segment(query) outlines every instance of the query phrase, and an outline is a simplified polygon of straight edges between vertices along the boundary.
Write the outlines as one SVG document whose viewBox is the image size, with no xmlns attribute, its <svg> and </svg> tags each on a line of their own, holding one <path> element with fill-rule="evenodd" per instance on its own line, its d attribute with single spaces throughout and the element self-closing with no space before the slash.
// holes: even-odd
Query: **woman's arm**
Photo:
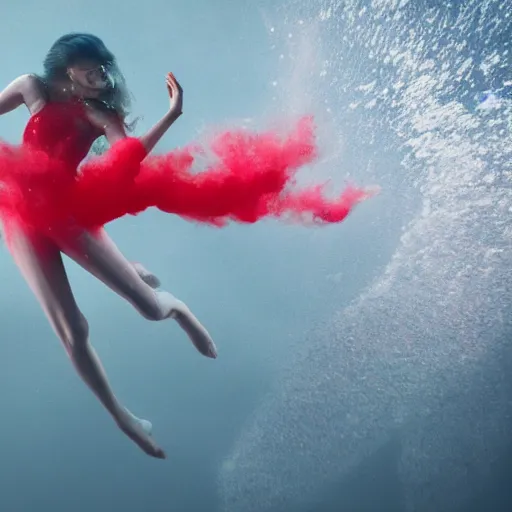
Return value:
<svg viewBox="0 0 512 512">
<path fill-rule="evenodd" d="M 139 139 L 149 154 L 171 126 L 182 114 L 183 96 L 183 90 L 172 73 L 169 73 L 166 78 L 166 83 L 170 100 L 170 107 L 168 112 L 144 135 Z M 126 133 L 123 124 L 120 119 L 116 116 L 109 115 L 102 123 L 102 128 L 109 143 L 112 144 L 126 137 Z"/>
<path fill-rule="evenodd" d="M 0 92 L 0 116 L 14 110 L 24 103 L 33 114 L 38 108 L 44 104 L 44 99 L 38 79 L 32 75 L 22 75 L 9 84 L 4 90 Z"/>
<path fill-rule="evenodd" d="M 162 119 L 158 122 L 145 134 L 139 138 L 146 150 L 149 154 L 179 116 L 170 110 Z M 127 136 L 122 122 L 117 116 L 109 115 L 104 121 L 102 128 L 109 143 L 111 145 L 124 138 Z"/>
<path fill-rule="evenodd" d="M 148 153 L 150 152 L 163 136 L 174 122 L 181 116 L 183 103 L 183 89 L 175 77 L 172 73 L 168 73 L 166 77 L 166 84 L 170 100 L 170 107 L 168 112 L 158 123 L 153 126 L 151 130 L 140 139 L 142 143 L 145 147 Z"/>
<path fill-rule="evenodd" d="M 161 139 L 173 123 L 176 121 L 180 114 L 176 114 L 170 110 L 162 119 L 158 122 L 145 134 L 141 138 L 140 136 L 140 140 L 146 149 L 147 153 L 151 152 L 156 145 Z"/>
</svg>

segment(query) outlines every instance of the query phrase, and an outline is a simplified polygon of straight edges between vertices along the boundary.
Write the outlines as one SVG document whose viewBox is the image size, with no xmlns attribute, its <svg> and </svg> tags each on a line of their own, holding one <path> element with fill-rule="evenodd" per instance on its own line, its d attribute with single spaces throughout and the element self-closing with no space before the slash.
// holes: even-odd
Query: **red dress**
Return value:
<svg viewBox="0 0 512 512">
<path fill-rule="evenodd" d="M 77 103 L 49 103 L 28 121 L 20 147 L 0 142 L 0 214 L 5 225 L 12 221 L 43 231 L 58 229 L 72 222 L 88 229 L 94 229 L 127 214 L 137 214 L 150 207 L 200 222 L 221 226 L 230 221 L 253 223 L 265 217 L 288 217 L 293 220 L 329 223 L 342 221 L 356 204 L 368 195 L 362 190 L 350 186 L 338 198 L 330 200 L 325 197 L 321 185 L 294 191 L 294 176 L 300 167 L 312 162 L 316 157 L 312 118 L 301 119 L 289 135 L 281 137 L 273 133 L 253 133 L 242 130 L 220 133 L 205 147 L 192 146 L 155 156 L 148 156 L 139 139 L 129 137 L 113 145 L 104 155 L 84 160 L 94 140 L 102 134 L 87 121 L 83 104 Z M 205 169 L 195 169 L 199 161 L 210 161 Z"/>
</svg>

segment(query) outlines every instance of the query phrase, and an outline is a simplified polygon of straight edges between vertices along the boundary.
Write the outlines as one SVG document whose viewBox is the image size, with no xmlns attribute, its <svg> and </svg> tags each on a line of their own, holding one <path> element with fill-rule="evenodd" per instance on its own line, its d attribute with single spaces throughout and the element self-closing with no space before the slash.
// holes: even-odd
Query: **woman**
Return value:
<svg viewBox="0 0 512 512">
<path fill-rule="evenodd" d="M 129 263 L 102 229 L 104 224 L 126 214 L 135 214 L 151 206 L 195 220 L 221 225 L 228 219 L 244 222 L 254 222 L 268 215 L 299 214 L 305 211 L 325 222 L 340 222 L 355 204 L 366 196 L 364 191 L 349 189 L 336 201 L 326 201 L 318 187 L 297 193 L 286 190 L 295 170 L 315 157 L 311 126 L 305 121 L 284 142 L 272 135 L 222 134 L 211 145 L 219 161 L 203 173 L 191 173 L 194 158 L 192 149 L 146 158 L 160 139 L 182 113 L 183 91 L 172 73 L 165 79 L 171 103 L 168 111 L 151 130 L 139 138 L 126 137 L 128 95 L 114 57 L 99 38 L 89 34 L 68 34 L 58 39 L 46 56 L 43 76 L 27 75 L 19 77 L 0 93 L 0 114 L 4 114 L 24 104 L 31 114 L 21 147 L 0 144 L 0 213 L 9 249 L 80 375 L 114 419 L 120 429 L 148 454 L 159 459 L 166 456 L 150 435 L 151 424 L 134 416 L 116 398 L 88 338 L 88 324 L 76 303 L 67 278 L 61 254 L 67 255 L 128 301 L 147 319 L 156 321 L 172 318 L 182 327 L 199 352 L 210 358 L 216 358 L 216 348 L 209 334 L 185 304 L 167 292 L 158 290 L 158 279 L 138 264 Z M 104 135 L 112 147 L 105 156 L 88 160 L 76 171 L 97 138 Z"/>
</svg>

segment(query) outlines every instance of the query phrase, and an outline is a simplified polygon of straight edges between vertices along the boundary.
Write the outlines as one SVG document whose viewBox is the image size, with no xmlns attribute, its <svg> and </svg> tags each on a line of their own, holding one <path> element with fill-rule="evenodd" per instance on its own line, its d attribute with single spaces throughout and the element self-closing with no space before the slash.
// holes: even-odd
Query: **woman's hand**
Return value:
<svg viewBox="0 0 512 512">
<path fill-rule="evenodd" d="M 163 118 L 150 129 L 140 140 L 148 153 L 152 151 L 154 147 L 160 140 L 173 123 L 181 116 L 183 103 L 183 90 L 178 82 L 172 73 L 168 73 L 166 77 L 166 83 L 170 99 L 170 108 Z"/>
<path fill-rule="evenodd" d="M 168 73 L 166 79 L 166 83 L 170 99 L 170 111 L 175 117 L 179 117 L 182 113 L 183 103 L 183 90 L 173 74 L 174 73 Z"/>
</svg>

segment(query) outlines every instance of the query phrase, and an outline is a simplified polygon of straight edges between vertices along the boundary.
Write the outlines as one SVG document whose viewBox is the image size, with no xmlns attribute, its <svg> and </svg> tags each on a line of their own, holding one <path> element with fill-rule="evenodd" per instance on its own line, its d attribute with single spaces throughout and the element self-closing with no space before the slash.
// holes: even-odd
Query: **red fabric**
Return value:
<svg viewBox="0 0 512 512">
<path fill-rule="evenodd" d="M 333 223 L 342 221 L 356 204 L 367 197 L 366 191 L 351 186 L 334 199 L 327 199 L 321 185 L 298 190 L 294 186 L 294 177 L 299 168 L 314 161 L 317 155 L 314 136 L 313 120 L 307 117 L 300 120 L 290 134 L 283 138 L 272 132 L 256 133 L 241 130 L 222 133 L 214 138 L 207 148 L 192 146 L 160 155 L 146 157 L 146 151 L 137 138 L 127 138 L 114 145 L 105 155 L 87 160 L 77 169 L 98 134 L 88 123 L 79 104 L 50 103 L 28 121 L 21 147 L 0 142 L 0 213 L 4 221 L 24 222 L 39 229 L 55 229 L 71 220 L 86 228 L 95 228 L 127 214 L 135 214 L 152 207 L 199 222 L 221 226 L 230 221 L 252 223 L 266 217 L 286 217 L 298 222 L 313 220 L 320 223 Z M 213 153 L 212 163 L 200 172 L 192 168 L 203 155 L 206 148 Z"/>
</svg>

